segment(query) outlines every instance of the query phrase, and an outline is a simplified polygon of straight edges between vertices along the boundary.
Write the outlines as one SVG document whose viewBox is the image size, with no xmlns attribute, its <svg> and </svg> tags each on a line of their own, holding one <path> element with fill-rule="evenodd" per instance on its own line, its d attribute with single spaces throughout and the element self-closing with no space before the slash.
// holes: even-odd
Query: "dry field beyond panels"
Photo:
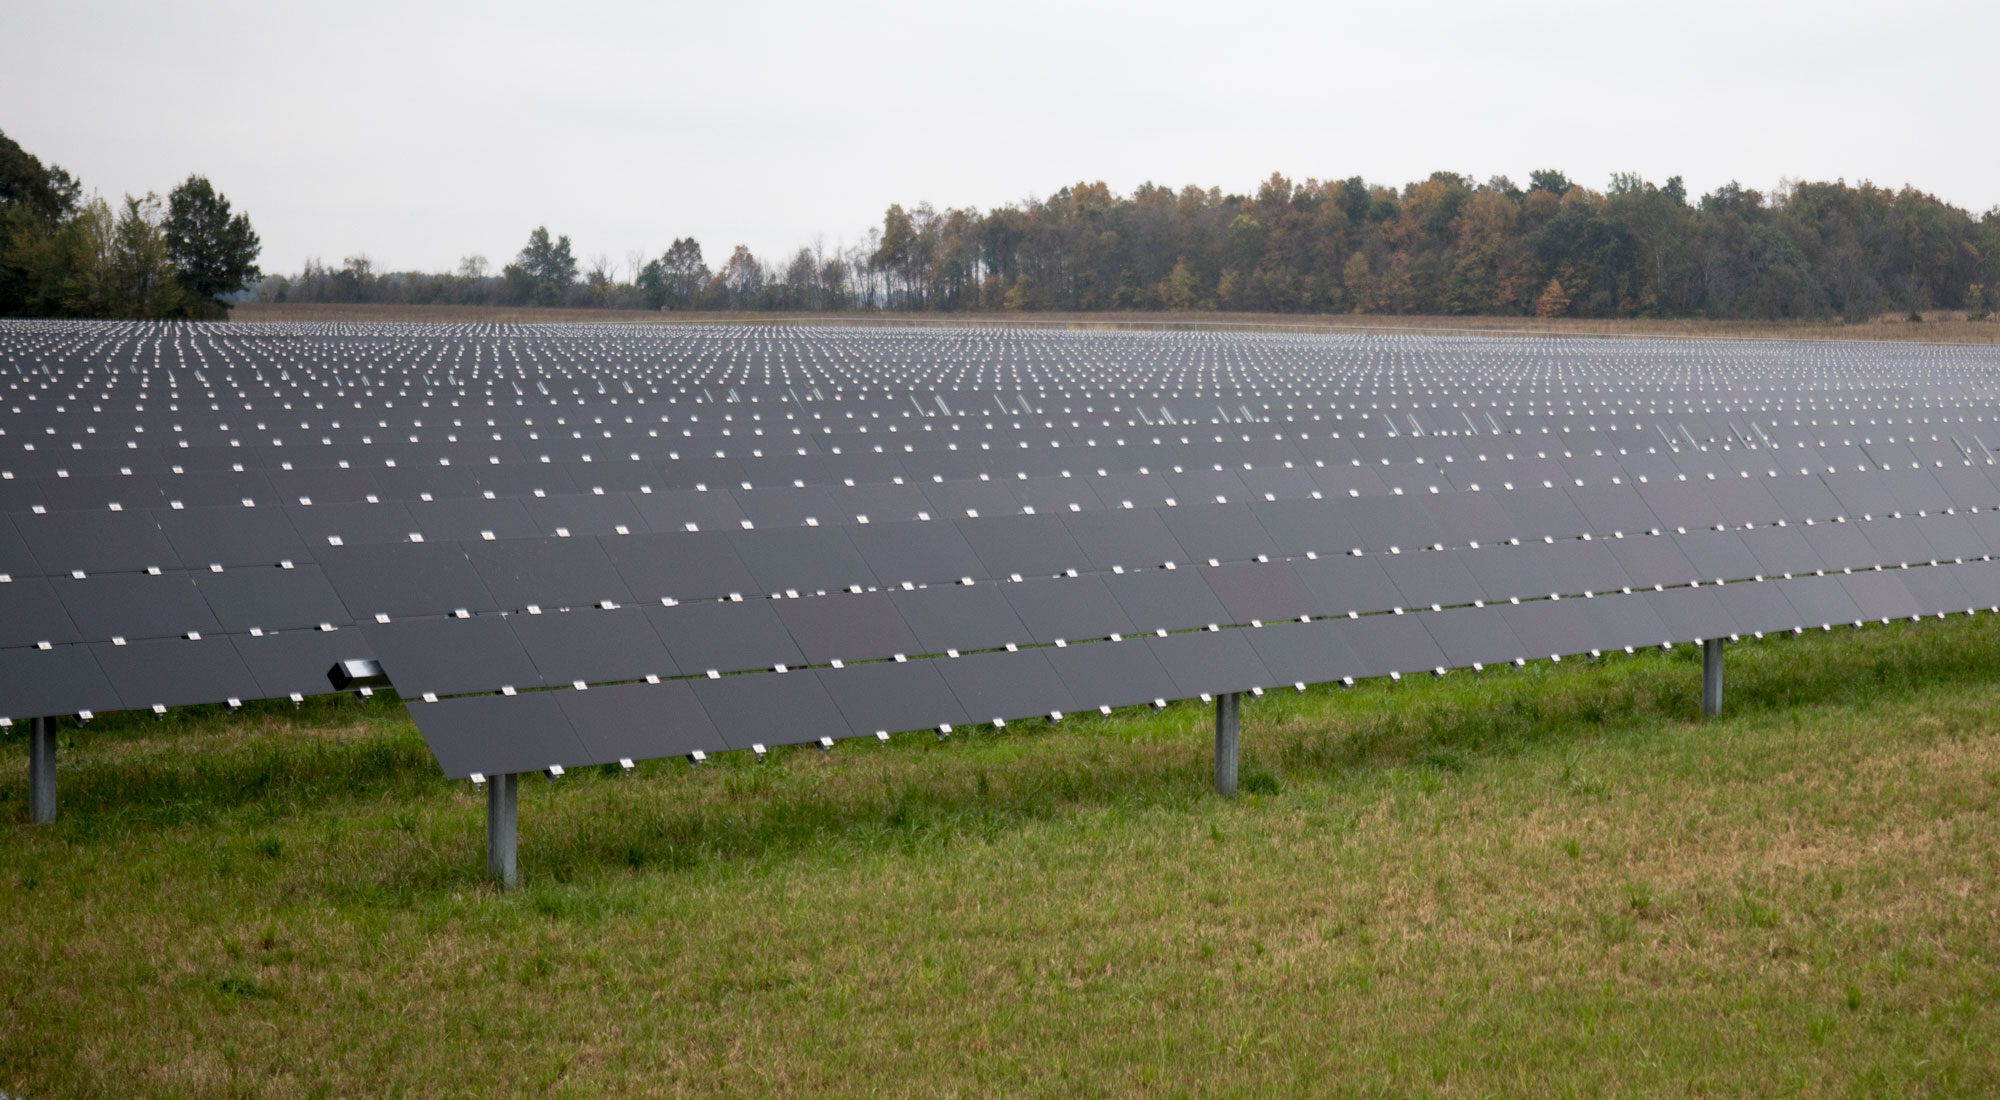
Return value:
<svg viewBox="0 0 2000 1100">
<path fill-rule="evenodd" d="M 1895 314 L 1857 325 L 1831 321 L 1765 321 L 1530 318 L 1474 316 L 1119 312 L 1073 313 L 897 313 L 658 312 L 633 310 L 481 306 L 250 302 L 234 306 L 230 317 L 237 321 L 332 322 L 738 324 L 819 323 L 846 325 L 1028 326 L 1082 329 L 1112 328 L 1277 331 L 1296 333 L 1434 333 L 1706 338 L 1762 340 L 1879 340 L 1987 344 L 2000 342 L 2000 319 L 1966 321 L 1962 312 L 1937 311 L 1916 325 Z"/>
<path fill-rule="evenodd" d="M 1995 1096 L 2000 1088 L 2000 740 L 1992 717 L 2000 674 L 2000 616 L 1740 643 L 1730 650 L 1725 718 L 1695 722 L 1699 661 L 1681 651 L 1266 697 L 1245 705 L 1243 798 L 1207 794 L 1208 714 L 1194 705 L 872 746 L 781 752 L 771 762 L 655 763 L 626 778 L 591 773 L 522 787 L 522 892 L 504 896 L 482 882 L 482 799 L 437 773 L 398 705 L 383 699 L 101 720 L 64 736 L 62 823 L 26 827 L 24 738 L 0 740 L 0 1092 L 26 1097 L 601 1096 Z"/>
</svg>

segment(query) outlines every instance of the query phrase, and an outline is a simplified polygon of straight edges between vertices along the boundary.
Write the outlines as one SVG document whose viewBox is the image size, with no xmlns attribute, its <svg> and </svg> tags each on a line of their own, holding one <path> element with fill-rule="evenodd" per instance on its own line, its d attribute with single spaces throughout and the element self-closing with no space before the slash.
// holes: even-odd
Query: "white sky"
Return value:
<svg viewBox="0 0 2000 1100">
<path fill-rule="evenodd" d="M 1126 192 L 1142 181 L 1247 191 L 1270 172 L 1399 184 L 1447 168 L 1483 178 L 1553 166 L 1598 189 L 1614 170 L 1683 177 L 1696 195 L 1734 178 L 1766 191 L 1782 176 L 1916 185 L 1977 213 L 2000 203 L 1995 84 L 2000 5 L 1990 3 L 1499 3 L 1434 0 L 1429 4 L 1024 2 L 957 6 L 851 0 L 838 3 L 193 3 L 0 0 L 0 130 L 106 195 L 167 189 L 191 172 L 206 173 L 261 232 L 267 272 L 366 251 L 381 269 L 446 269 L 474 251 L 502 263 L 538 223 L 571 236 L 579 257 L 662 251 L 675 236 L 695 235 L 713 264 L 741 241 L 771 260 L 822 234 L 828 245 L 858 239 L 892 201 L 988 207 L 1088 178 Z"/>
</svg>

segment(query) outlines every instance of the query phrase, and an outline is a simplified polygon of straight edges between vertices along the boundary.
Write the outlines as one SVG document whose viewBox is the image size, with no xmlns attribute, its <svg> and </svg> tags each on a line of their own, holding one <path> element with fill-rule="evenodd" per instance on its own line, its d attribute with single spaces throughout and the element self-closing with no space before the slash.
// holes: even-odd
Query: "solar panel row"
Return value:
<svg viewBox="0 0 2000 1100">
<path fill-rule="evenodd" d="M 322 692 L 333 660 L 376 656 L 408 698 L 447 769 L 479 771 L 848 736 L 1300 683 L 1993 606 L 1990 556 L 2000 551 L 2000 470 L 1986 444 L 2000 409 L 1987 349 L 1071 333 L 597 328 L 172 326 L 0 324 L 7 406 L 0 447 L 0 715 L 34 715 Z"/>
</svg>

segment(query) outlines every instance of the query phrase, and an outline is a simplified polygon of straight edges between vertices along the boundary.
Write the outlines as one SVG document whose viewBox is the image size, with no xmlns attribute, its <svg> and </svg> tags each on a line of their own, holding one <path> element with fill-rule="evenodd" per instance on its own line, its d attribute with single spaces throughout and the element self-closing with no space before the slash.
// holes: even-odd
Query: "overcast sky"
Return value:
<svg viewBox="0 0 2000 1100">
<path fill-rule="evenodd" d="M 1444 168 L 1483 178 L 1553 166 L 1598 189 L 1613 171 L 1682 176 L 1695 194 L 1733 179 L 1767 190 L 1783 176 L 1915 185 L 1977 213 L 2000 203 L 1995 70 L 2000 4 L 1505 3 L 1434 0 L 1428 4 L 1028 2 L 950 6 L 909 3 L 663 4 L 181 3 L 0 0 L 0 130 L 107 196 L 167 189 L 193 171 L 207 174 L 261 232 L 267 272 L 365 251 L 381 269 L 446 269 L 470 252 L 505 261 L 538 223 L 571 236 L 579 257 L 661 251 L 675 236 L 695 235 L 713 264 L 741 241 L 771 259 L 821 234 L 828 245 L 860 238 L 891 201 L 986 208 L 1088 179 L 1125 191 L 1144 181 L 1248 191 L 1268 173 L 1401 184 Z"/>
</svg>

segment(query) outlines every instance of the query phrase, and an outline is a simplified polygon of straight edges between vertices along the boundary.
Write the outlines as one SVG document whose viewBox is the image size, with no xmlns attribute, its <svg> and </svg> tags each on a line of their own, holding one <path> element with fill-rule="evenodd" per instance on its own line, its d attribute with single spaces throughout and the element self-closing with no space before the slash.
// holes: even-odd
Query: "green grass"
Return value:
<svg viewBox="0 0 2000 1100">
<path fill-rule="evenodd" d="M 398 705 L 384 699 L 105 718 L 64 736 L 61 823 L 27 827 L 24 737 L 0 739 L 0 1092 L 25 1096 L 1465 1096 L 1995 1096 L 2000 1083 L 2000 745 L 1991 716 L 2000 682 L 2000 616 L 1736 645 L 1722 721 L 1695 722 L 1699 664 L 1692 649 L 1246 700 L 1240 799 L 1208 794 L 1210 715 L 1195 705 L 872 745 L 778 751 L 767 764 L 651 762 L 629 777 L 592 773 L 522 784 L 522 891 L 507 896 L 483 882 L 483 796 L 441 778 Z"/>
</svg>

